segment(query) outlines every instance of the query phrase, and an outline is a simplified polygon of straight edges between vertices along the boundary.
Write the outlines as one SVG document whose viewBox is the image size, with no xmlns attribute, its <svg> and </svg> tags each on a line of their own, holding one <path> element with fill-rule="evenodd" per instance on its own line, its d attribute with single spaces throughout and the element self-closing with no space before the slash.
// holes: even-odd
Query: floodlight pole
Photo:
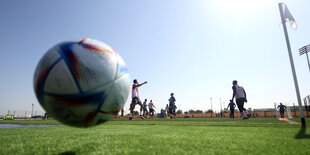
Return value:
<svg viewBox="0 0 310 155">
<path fill-rule="evenodd" d="M 212 97 L 210 97 L 211 105 L 211 119 L 212 117 L 213 110 L 212 107 Z"/>
<path fill-rule="evenodd" d="M 306 46 L 304 46 L 301 48 L 299 50 L 300 55 L 304 55 L 302 54 L 306 53 L 307 59 L 309 70 L 310 73 L 310 65 L 308 56 L 308 52 L 310 52 L 309 49 L 310 51 L 309 47 L 310 49 L 310 44 Z"/>
<path fill-rule="evenodd" d="M 289 39 L 286 26 L 286 23 L 283 17 L 282 18 L 281 7 L 281 3 L 278 4 L 281 17 L 282 24 L 285 36 L 288 51 L 291 67 L 291 68 L 294 80 L 295 88 L 296 93 L 298 102 L 300 115 L 301 119 L 302 127 L 305 128 L 306 126 L 305 120 L 302 107 L 301 99 L 299 90 L 298 83 L 295 70 L 294 63 L 292 56 L 292 54 Z"/>
<path fill-rule="evenodd" d="M 310 65 L 308 56 L 308 52 L 306 54 L 308 63 L 309 73 L 310 71 Z"/>
<path fill-rule="evenodd" d="M 34 104 L 32 104 L 32 108 L 31 117 L 33 117 Z"/>
<path fill-rule="evenodd" d="M 275 118 L 278 118 L 277 113 L 277 107 L 275 102 L 274 104 L 275 116 Z"/>
<path fill-rule="evenodd" d="M 221 99 L 220 97 L 220 102 L 221 112 L 222 114 L 222 106 Z"/>
</svg>

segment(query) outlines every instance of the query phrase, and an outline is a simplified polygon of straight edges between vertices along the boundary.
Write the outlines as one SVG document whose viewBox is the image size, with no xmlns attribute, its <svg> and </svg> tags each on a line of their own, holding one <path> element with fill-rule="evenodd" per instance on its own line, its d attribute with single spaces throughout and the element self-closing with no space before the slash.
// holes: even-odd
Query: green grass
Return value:
<svg viewBox="0 0 310 155">
<path fill-rule="evenodd" d="M 211 119 L 195 118 L 193 119 L 152 119 L 128 121 L 127 119 L 115 119 L 99 126 L 84 129 L 65 126 L 0 129 L 0 154 L 310 154 L 310 129 L 300 131 L 300 125 L 291 125 L 285 122 L 269 118 L 258 118 L 246 120 L 236 119 Z M 45 120 L 40 120 L 38 124 L 53 124 L 57 121 Z M 310 127 L 309 123 L 309 119 L 306 119 L 308 128 Z M 0 123 L 5 123 L 1 120 Z M 29 121 L 24 122 L 29 124 Z M 9 123 L 17 121 L 15 120 Z"/>
</svg>

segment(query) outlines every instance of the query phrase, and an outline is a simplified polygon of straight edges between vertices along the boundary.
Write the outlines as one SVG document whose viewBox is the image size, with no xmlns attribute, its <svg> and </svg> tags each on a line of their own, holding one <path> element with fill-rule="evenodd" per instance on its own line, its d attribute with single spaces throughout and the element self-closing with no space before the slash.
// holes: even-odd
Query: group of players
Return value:
<svg viewBox="0 0 310 155">
<path fill-rule="evenodd" d="M 139 94 L 139 87 L 140 87 L 145 84 L 147 84 L 147 81 L 143 82 L 144 83 L 139 84 L 137 79 L 135 79 L 133 80 L 132 91 L 132 99 L 129 110 L 130 110 L 130 115 L 129 120 L 133 120 L 135 119 L 135 115 L 134 110 L 136 105 L 139 104 L 140 106 L 140 118 L 143 118 L 141 119 L 147 118 L 147 115 L 149 115 L 148 119 L 149 118 L 153 118 L 155 110 L 153 109 L 156 108 L 153 103 L 151 99 L 148 105 L 147 103 L 147 99 L 145 99 L 143 103 L 141 102 Z M 168 114 L 172 118 L 176 116 L 175 110 L 176 112 L 176 107 L 175 102 L 176 100 L 174 96 L 174 92 L 169 95 L 171 96 L 169 100 L 168 98 L 169 103 L 169 107 L 167 104 L 166 110 Z"/>
<path fill-rule="evenodd" d="M 149 114 L 149 118 L 153 118 L 154 114 L 154 108 L 156 108 L 153 103 L 151 99 L 148 105 L 147 104 L 147 100 L 146 98 L 142 105 L 142 103 L 140 99 L 139 92 L 139 87 L 145 84 L 147 84 L 147 81 L 144 82 L 140 84 L 138 83 L 137 79 L 133 79 L 132 92 L 132 100 L 130 106 L 130 115 L 129 120 L 131 120 L 135 119 L 135 117 L 134 110 L 136 105 L 139 104 L 140 106 L 140 116 L 142 119 L 146 118 L 147 114 Z M 234 109 L 235 105 L 233 102 L 234 98 L 236 99 L 236 103 L 240 113 L 243 119 L 247 119 L 251 117 L 251 113 L 247 110 L 244 107 L 244 103 L 248 101 L 247 100 L 246 93 L 243 87 L 238 85 L 236 80 L 234 80 L 232 84 L 234 85 L 232 87 L 233 91 L 233 95 L 229 105 L 230 107 L 231 112 L 230 116 L 234 119 Z M 169 107 L 167 103 L 166 109 L 168 117 L 170 114 L 170 118 L 176 117 L 176 109 L 174 93 L 170 93 L 170 98 L 168 99 L 169 103 Z M 147 108 L 148 106 L 149 110 L 148 112 Z"/>
</svg>

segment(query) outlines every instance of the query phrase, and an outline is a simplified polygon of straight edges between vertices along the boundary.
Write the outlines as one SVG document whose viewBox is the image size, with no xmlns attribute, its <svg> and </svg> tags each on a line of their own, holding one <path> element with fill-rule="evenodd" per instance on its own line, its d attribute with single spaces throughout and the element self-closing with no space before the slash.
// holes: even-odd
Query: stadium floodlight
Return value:
<svg viewBox="0 0 310 155">
<path fill-rule="evenodd" d="M 298 28 L 297 27 L 296 23 L 293 17 L 289 11 L 285 3 L 278 3 L 279 7 L 280 14 L 283 28 L 285 36 L 286 43 L 287 45 L 288 53 L 290 61 L 292 73 L 294 81 L 295 88 L 296 94 L 297 99 L 299 107 L 300 116 L 302 124 L 302 128 L 306 128 L 306 122 L 305 120 L 303 111 L 302 106 L 300 94 L 297 78 L 295 68 L 291 50 L 289 39 L 286 26 L 286 22 L 290 21 L 291 23 L 291 27 L 294 29 Z"/>
<path fill-rule="evenodd" d="M 310 65 L 308 56 L 308 52 L 310 52 L 310 43 L 309 45 L 303 46 L 303 47 L 299 49 L 299 54 L 301 55 L 306 54 L 307 56 L 307 58 L 309 70 L 310 73 Z"/>
</svg>

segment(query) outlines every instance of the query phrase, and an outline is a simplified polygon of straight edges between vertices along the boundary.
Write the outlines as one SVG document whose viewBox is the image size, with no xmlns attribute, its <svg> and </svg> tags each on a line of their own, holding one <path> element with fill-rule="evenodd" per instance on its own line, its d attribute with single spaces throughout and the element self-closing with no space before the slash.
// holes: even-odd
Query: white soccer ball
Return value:
<svg viewBox="0 0 310 155">
<path fill-rule="evenodd" d="M 130 87 L 130 77 L 126 65 L 120 56 L 108 45 L 99 41 L 91 39 L 81 39 L 83 40 L 61 42 L 50 49 L 41 59 L 36 69 L 34 77 L 34 87 L 36 96 L 39 102 L 49 115 L 67 125 L 79 127 L 90 127 L 104 122 L 110 119 L 120 111 L 127 99 Z"/>
</svg>

